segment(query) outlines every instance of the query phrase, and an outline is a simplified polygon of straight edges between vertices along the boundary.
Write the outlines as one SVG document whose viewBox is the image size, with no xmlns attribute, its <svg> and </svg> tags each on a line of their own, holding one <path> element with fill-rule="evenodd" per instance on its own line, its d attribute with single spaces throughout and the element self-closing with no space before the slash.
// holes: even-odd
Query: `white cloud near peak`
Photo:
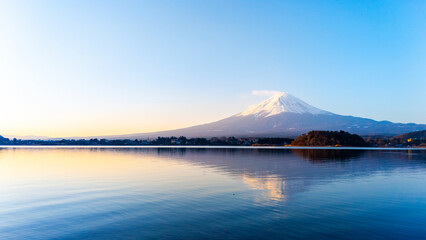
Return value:
<svg viewBox="0 0 426 240">
<path fill-rule="evenodd" d="M 271 90 L 253 90 L 252 93 L 252 95 L 259 96 L 271 96 L 282 93 L 281 91 Z"/>
</svg>

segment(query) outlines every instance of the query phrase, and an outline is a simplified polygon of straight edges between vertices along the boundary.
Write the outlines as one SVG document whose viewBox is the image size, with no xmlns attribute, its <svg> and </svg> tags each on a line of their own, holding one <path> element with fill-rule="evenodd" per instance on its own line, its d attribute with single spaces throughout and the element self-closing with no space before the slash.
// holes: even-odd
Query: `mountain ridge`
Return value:
<svg viewBox="0 0 426 240">
<path fill-rule="evenodd" d="M 282 92 L 272 96 L 264 101 L 241 112 L 224 119 L 204 124 L 179 129 L 155 132 L 118 135 L 103 136 L 103 138 L 119 139 L 132 138 L 143 139 L 157 137 L 177 136 L 196 137 L 226 137 L 230 136 L 241 137 L 295 137 L 313 130 L 339 131 L 341 130 L 364 136 L 379 135 L 392 136 L 426 129 L 426 124 L 404 123 L 395 123 L 388 121 L 378 121 L 371 119 L 352 116 L 344 116 L 320 109 L 310 105 L 291 94 Z"/>
</svg>

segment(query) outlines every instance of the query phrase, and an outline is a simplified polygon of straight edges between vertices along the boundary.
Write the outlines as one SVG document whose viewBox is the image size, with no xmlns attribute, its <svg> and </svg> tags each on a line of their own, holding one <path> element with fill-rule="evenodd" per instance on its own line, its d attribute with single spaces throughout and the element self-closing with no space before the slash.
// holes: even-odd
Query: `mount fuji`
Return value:
<svg viewBox="0 0 426 240">
<path fill-rule="evenodd" d="M 224 136 L 247 137 L 276 137 L 278 136 L 293 137 L 312 130 L 330 130 L 337 131 L 341 130 L 365 136 L 372 135 L 380 135 L 391 136 L 426 129 L 426 125 L 410 123 L 406 124 L 398 123 L 394 123 L 387 121 L 376 121 L 371 119 L 349 116 L 338 115 L 312 106 L 288 93 L 279 93 L 266 100 L 244 111 L 230 117 L 214 122 L 181 129 L 149 133 L 129 134 L 125 135 L 107 136 L 107 138 L 123 139 L 126 138 L 135 139 L 133 138 L 141 139 L 149 137 L 168 136 L 205 137 L 220 137 Z"/>
</svg>

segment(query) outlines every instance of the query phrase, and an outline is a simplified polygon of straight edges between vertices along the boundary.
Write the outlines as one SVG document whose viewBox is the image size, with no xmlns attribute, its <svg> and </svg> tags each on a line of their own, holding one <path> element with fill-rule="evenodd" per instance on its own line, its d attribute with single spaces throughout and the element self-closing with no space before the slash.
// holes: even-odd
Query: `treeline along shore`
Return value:
<svg viewBox="0 0 426 240">
<path fill-rule="evenodd" d="M 199 146 L 334 146 L 371 147 L 426 147 L 426 131 L 421 131 L 409 133 L 393 137 L 388 137 L 372 136 L 364 138 L 357 135 L 342 131 L 311 131 L 296 138 L 272 137 L 224 137 L 202 138 L 188 138 L 183 136 L 177 137 L 160 137 L 152 139 L 116 139 L 112 140 L 95 138 L 91 139 L 73 139 L 51 140 L 31 140 L 11 139 L 0 136 L 0 145 L 39 145 L 43 146 L 50 145 L 91 146 L 162 146 L 166 145 Z"/>
</svg>

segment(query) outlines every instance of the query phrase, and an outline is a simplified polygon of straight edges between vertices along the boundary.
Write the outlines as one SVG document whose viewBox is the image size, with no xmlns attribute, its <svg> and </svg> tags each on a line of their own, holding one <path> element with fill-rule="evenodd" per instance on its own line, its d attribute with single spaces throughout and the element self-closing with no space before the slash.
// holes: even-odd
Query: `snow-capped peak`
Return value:
<svg viewBox="0 0 426 240">
<path fill-rule="evenodd" d="M 267 117 L 271 116 L 285 112 L 289 112 L 303 114 L 301 113 L 318 114 L 329 114 L 329 112 L 316 108 L 295 97 L 288 93 L 278 93 L 266 100 L 257 105 L 253 106 L 242 112 L 236 115 L 239 116 L 243 116 L 254 115 L 257 117 Z"/>
</svg>

